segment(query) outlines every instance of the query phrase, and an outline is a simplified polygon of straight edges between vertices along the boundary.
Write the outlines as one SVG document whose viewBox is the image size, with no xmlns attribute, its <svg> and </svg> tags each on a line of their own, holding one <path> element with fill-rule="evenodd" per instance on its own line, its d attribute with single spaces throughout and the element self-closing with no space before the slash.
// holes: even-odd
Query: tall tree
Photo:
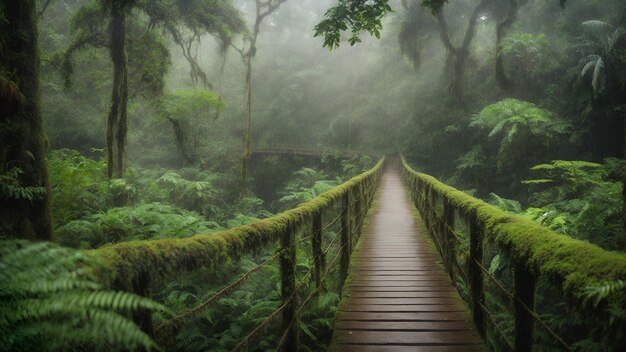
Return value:
<svg viewBox="0 0 626 352">
<path fill-rule="evenodd" d="M 251 153 L 251 132 L 252 110 L 252 60 L 257 52 L 256 44 L 260 29 L 261 24 L 265 18 L 280 7 L 280 5 L 288 0 L 255 0 L 255 20 L 254 25 L 248 36 L 244 38 L 244 46 L 240 48 L 235 47 L 241 56 L 246 68 L 245 82 L 246 106 L 247 113 L 246 126 L 244 134 L 244 150 L 242 158 L 241 181 L 241 192 L 243 196 L 249 195 L 248 184 L 248 165 Z"/>
<path fill-rule="evenodd" d="M 496 38 L 495 73 L 496 79 L 501 88 L 510 89 L 512 85 L 511 80 L 507 77 L 504 66 L 504 57 L 502 53 L 502 42 L 508 30 L 513 24 L 517 16 L 518 11 L 521 5 L 528 1 L 526 0 L 508 0 L 502 2 L 506 8 L 506 13 L 502 20 L 499 20 L 496 25 Z"/>
<path fill-rule="evenodd" d="M 50 211 L 50 191 L 47 168 L 45 160 L 46 142 L 42 124 L 40 104 L 39 61 L 36 0 L 24 0 L 20 1 L 3 1 L 0 5 L 0 78 L 0 139 L 3 143 L 0 147 L 0 236 L 18 237 L 36 240 L 50 240 L 52 235 Z"/>
<path fill-rule="evenodd" d="M 113 83 L 111 95 L 111 104 L 107 121 L 106 145 L 107 153 L 107 174 L 109 178 L 120 178 L 124 175 L 126 140 L 128 128 L 129 73 L 127 49 L 127 35 L 129 14 L 134 10 L 141 12 L 149 17 L 148 30 L 160 25 L 169 33 L 176 44 L 180 46 L 191 67 L 192 79 L 201 81 L 207 86 L 211 85 L 192 54 L 191 46 L 202 36 L 207 33 L 217 36 L 223 42 L 229 42 L 231 34 L 241 32 L 244 26 L 239 13 L 232 5 L 231 1 L 193 0 L 172 0 L 168 1 L 146 0 L 103 0 L 98 7 L 91 3 L 78 10 L 76 17 L 79 19 L 74 29 L 74 39 L 65 53 L 65 69 L 67 77 L 71 72 L 71 57 L 74 52 L 88 45 L 108 48 L 113 65 Z M 98 10 L 106 15 L 108 20 L 108 32 L 103 34 L 104 26 L 97 26 L 105 20 L 98 16 Z M 182 27 L 192 32 L 191 38 L 185 38 L 182 34 Z M 160 73 L 162 79 L 165 72 L 163 69 Z M 139 65 L 149 65 L 150 63 L 143 62 Z"/>
<path fill-rule="evenodd" d="M 450 89 L 456 101 L 463 105 L 465 101 L 465 73 L 469 56 L 470 45 L 475 35 L 478 20 L 482 12 L 486 10 L 489 6 L 493 4 L 494 0 L 481 0 L 474 8 L 470 15 L 463 39 L 460 44 L 456 45 L 453 42 L 450 35 L 449 26 L 442 10 L 437 11 L 435 14 L 438 25 L 440 38 L 448 53 L 449 57 L 448 61 L 452 68 L 452 75 L 450 85 Z"/>
<path fill-rule="evenodd" d="M 122 178 L 124 171 L 124 160 L 126 144 L 128 112 L 127 110 L 128 100 L 128 59 L 126 49 L 126 17 L 131 8 L 132 0 L 107 0 L 102 3 L 110 12 L 110 21 L 109 25 L 110 39 L 110 53 L 113 66 L 113 83 L 111 97 L 111 104 L 107 120 L 106 142 L 107 152 L 107 177 Z"/>
</svg>

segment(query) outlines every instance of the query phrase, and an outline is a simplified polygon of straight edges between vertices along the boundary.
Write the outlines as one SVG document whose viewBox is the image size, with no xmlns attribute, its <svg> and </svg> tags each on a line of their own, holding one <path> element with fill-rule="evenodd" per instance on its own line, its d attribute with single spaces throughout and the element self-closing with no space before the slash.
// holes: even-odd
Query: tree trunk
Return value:
<svg viewBox="0 0 626 352">
<path fill-rule="evenodd" d="M 451 92 L 457 104 L 461 106 L 465 106 L 465 93 L 464 89 L 465 79 L 465 70 L 469 53 L 469 48 L 474 37 L 478 18 L 481 12 L 489 6 L 495 0 L 482 0 L 474 9 L 469 19 L 465 34 L 462 43 L 457 47 L 452 43 L 449 32 L 447 23 L 442 11 L 437 12 L 438 29 L 441 40 L 449 54 L 453 66 L 453 70 L 451 78 L 450 87 Z"/>
<path fill-rule="evenodd" d="M 626 168 L 621 170 L 623 174 L 622 179 L 622 188 L 623 186 L 622 195 L 623 207 L 622 212 L 623 226 L 622 247 L 622 248 L 626 247 Z M 623 158 L 626 159 L 626 122 L 623 127 L 624 137 L 623 154 Z M 624 118 L 626 121 L 626 116 Z M 626 102 L 625 104 L 624 106 L 626 106 Z"/>
<path fill-rule="evenodd" d="M 110 46 L 110 52 L 113 64 L 114 70 L 113 84 L 111 98 L 111 105 L 107 122 L 107 176 L 110 178 L 122 178 L 124 171 L 124 161 L 127 131 L 128 76 L 127 67 L 127 58 L 125 46 L 125 17 L 124 10 L 121 5 L 112 4 L 111 9 L 110 37 L 111 41 Z"/>
<path fill-rule="evenodd" d="M 506 18 L 502 22 L 498 22 L 496 26 L 496 43 L 495 74 L 497 82 L 502 89 L 509 90 L 512 88 L 512 83 L 505 73 L 503 57 L 501 53 L 501 44 L 502 40 L 506 34 L 506 31 L 511 27 L 515 20 L 519 6 L 517 0 L 508 0 L 508 9 Z"/>
<path fill-rule="evenodd" d="M 464 106 L 465 104 L 464 82 L 465 74 L 465 69 L 467 58 L 468 52 L 463 48 L 459 48 L 456 53 L 453 57 L 453 75 L 451 83 L 451 90 L 454 97 L 456 101 L 459 105 Z"/>
<path fill-rule="evenodd" d="M 167 119 L 171 124 L 174 132 L 175 140 L 181 154 L 182 161 L 182 166 L 189 166 L 193 164 L 195 160 L 189 155 L 192 154 L 188 152 L 185 143 L 186 137 L 182 127 L 180 121 L 174 118 L 168 116 Z"/>
<path fill-rule="evenodd" d="M 50 189 L 45 158 L 46 141 L 43 129 L 40 105 L 39 62 L 36 0 L 22 0 L 20 1 L 3 1 L 1 6 L 6 22 L 0 25 L 0 34 L 3 44 L 3 51 L 0 63 L 0 69 L 8 73 L 6 77 L 1 78 L 0 99 L 2 113 L 0 115 L 0 139 L 2 143 L 0 151 L 0 174 L 18 167 L 22 171 L 17 177 L 22 188 L 34 187 L 38 190 L 32 198 L 16 195 L 0 194 L 0 235 L 36 240 L 50 240 L 52 236 L 52 228 L 50 212 Z"/>
<path fill-rule="evenodd" d="M 244 197 L 249 196 L 248 181 L 247 183 L 248 175 L 249 161 L 251 153 L 251 133 L 252 97 L 251 77 L 252 71 L 252 63 L 251 63 L 254 47 L 252 45 L 246 61 L 247 66 L 246 77 L 247 112 L 247 121 L 244 138 L 244 151 L 242 159 L 242 177 L 241 192 Z"/>
</svg>

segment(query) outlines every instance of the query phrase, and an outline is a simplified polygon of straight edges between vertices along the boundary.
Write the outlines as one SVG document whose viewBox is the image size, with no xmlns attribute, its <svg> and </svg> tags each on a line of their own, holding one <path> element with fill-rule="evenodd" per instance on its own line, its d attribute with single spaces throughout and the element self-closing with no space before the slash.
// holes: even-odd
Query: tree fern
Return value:
<svg viewBox="0 0 626 352">
<path fill-rule="evenodd" d="M 77 251 L 46 242 L 32 243 L 22 240 L 0 241 L 0 332 L 0 350 L 13 351 L 42 351 L 79 348 L 91 350 L 135 350 L 140 349 L 151 350 L 158 349 L 154 342 L 129 318 L 130 314 L 140 309 L 167 312 L 163 306 L 143 297 L 129 293 L 107 290 L 89 277 L 86 264 L 92 267 L 97 264 L 92 259 Z"/>
<path fill-rule="evenodd" d="M 593 95 L 593 99 L 599 99 L 606 95 L 610 89 L 619 89 L 618 85 L 623 85 L 623 77 L 621 77 L 619 68 L 623 66 L 624 60 L 623 55 L 620 54 L 626 45 L 626 30 L 622 27 L 615 27 L 606 22 L 598 20 L 588 20 L 581 24 L 584 36 L 580 46 L 585 54 L 579 62 L 581 78 L 586 79 L 590 84 Z"/>
</svg>

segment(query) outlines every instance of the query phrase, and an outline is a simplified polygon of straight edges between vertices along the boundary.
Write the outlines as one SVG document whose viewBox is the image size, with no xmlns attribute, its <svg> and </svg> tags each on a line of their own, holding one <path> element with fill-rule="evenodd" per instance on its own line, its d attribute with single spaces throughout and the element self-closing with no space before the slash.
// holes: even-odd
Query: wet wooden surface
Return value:
<svg viewBox="0 0 626 352">
<path fill-rule="evenodd" d="M 431 351 L 435 352 L 454 351 L 464 352 L 473 351 L 485 351 L 484 345 L 472 322 L 468 311 L 442 266 L 438 254 L 427 242 L 425 230 L 418 223 L 407 193 L 400 178 L 399 164 L 392 162 L 386 167 L 377 204 L 358 246 L 351 258 L 350 272 L 335 321 L 333 338 L 330 351 Z"/>
</svg>

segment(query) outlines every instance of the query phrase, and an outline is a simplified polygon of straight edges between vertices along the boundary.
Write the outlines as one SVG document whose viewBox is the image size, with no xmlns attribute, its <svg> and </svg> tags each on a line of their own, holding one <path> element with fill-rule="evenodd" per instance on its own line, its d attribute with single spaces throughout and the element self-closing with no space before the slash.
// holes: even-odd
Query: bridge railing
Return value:
<svg viewBox="0 0 626 352">
<path fill-rule="evenodd" d="M 352 157 L 360 154 L 356 151 L 343 149 L 331 148 L 326 148 L 314 146 L 292 145 L 270 145 L 268 146 L 253 146 L 251 152 L 253 154 L 277 154 L 300 155 L 304 155 L 319 156 L 325 154 L 336 155 L 344 157 Z"/>
<path fill-rule="evenodd" d="M 606 251 L 594 245 L 552 231 L 526 218 L 509 214 L 438 181 L 431 176 L 414 171 L 403 158 L 403 177 L 414 202 L 440 254 L 450 276 L 471 309 L 472 317 L 479 331 L 491 349 L 501 351 L 512 350 L 517 351 L 618 350 L 626 345 L 626 254 Z"/>
<path fill-rule="evenodd" d="M 297 207 L 271 217 L 225 231 L 181 239 L 123 242 L 88 251 L 101 265 L 93 269 L 93 274 L 104 284 L 112 288 L 136 293 L 145 296 L 150 296 L 152 289 L 166 283 L 176 282 L 184 273 L 211 273 L 227 265 L 236 266 L 237 261 L 246 256 L 270 252 L 262 259 L 257 261 L 257 265 L 241 275 L 214 289 L 216 293 L 206 298 L 172 318 L 167 319 L 154 326 L 151 314 L 147 311 L 134 317 L 144 331 L 156 338 L 157 342 L 171 343 L 181 325 L 212 306 L 222 298 L 226 297 L 274 260 L 279 261 L 279 281 L 269 286 L 280 286 L 280 301 L 275 309 L 246 333 L 236 345 L 229 347 L 233 350 L 245 350 L 256 343 L 263 332 L 280 320 L 280 336 L 276 350 L 295 351 L 299 350 L 299 313 L 311 299 L 330 286 L 325 282 L 333 275 L 339 279 L 337 286 L 339 290 L 346 277 L 353 244 L 358 240 L 363 222 L 381 179 L 384 159 L 381 159 L 373 168 Z M 304 275 L 296 266 L 300 255 L 309 255 L 313 264 Z"/>
</svg>

